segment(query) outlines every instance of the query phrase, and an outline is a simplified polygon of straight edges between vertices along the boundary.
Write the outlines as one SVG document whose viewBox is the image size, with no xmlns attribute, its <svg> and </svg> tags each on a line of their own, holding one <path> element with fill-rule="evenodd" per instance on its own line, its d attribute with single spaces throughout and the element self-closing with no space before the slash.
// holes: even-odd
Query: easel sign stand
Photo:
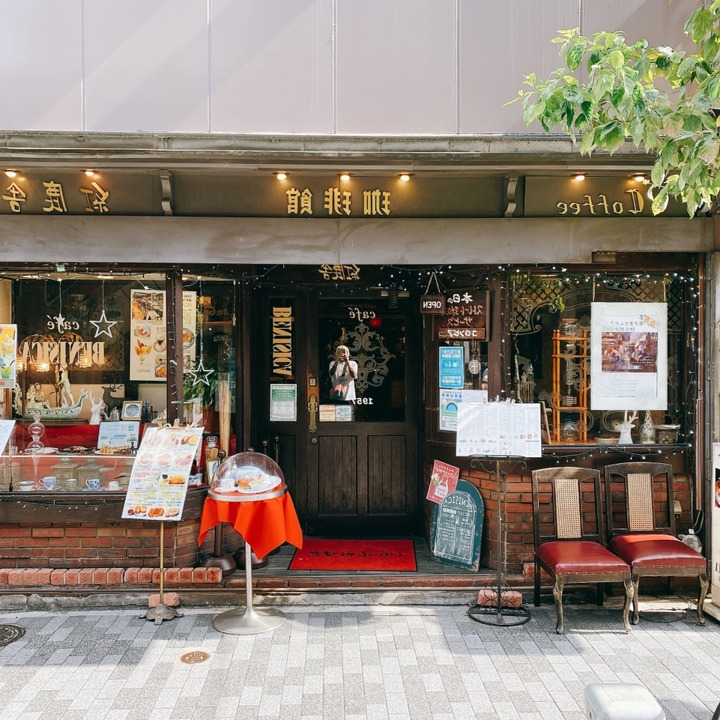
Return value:
<svg viewBox="0 0 720 720">
<path fill-rule="evenodd" d="M 523 461 L 519 458 L 509 457 L 502 458 L 487 458 L 488 462 L 494 460 L 494 469 L 488 470 L 478 458 L 473 458 L 470 465 L 482 467 L 490 474 L 495 474 L 497 484 L 496 488 L 497 502 L 497 553 L 495 587 L 495 607 L 477 604 L 470 607 L 467 614 L 473 619 L 484 624 L 499 626 L 514 626 L 524 624 L 530 620 L 530 612 L 525 606 L 515 607 L 503 601 L 508 597 L 509 586 L 503 582 L 503 576 L 506 571 L 506 551 L 507 535 L 503 517 L 506 509 L 507 483 L 508 470 L 502 471 L 502 463 L 509 463 L 516 464 Z"/>
<path fill-rule="evenodd" d="M 202 439 L 203 427 L 149 427 L 144 434 L 141 445 L 135 457 L 122 514 L 123 519 L 159 522 L 159 603 L 140 617 L 158 623 L 182 616 L 175 608 L 166 604 L 164 594 L 164 524 L 166 520 L 181 521 L 188 487 L 190 470 Z"/>
<path fill-rule="evenodd" d="M 503 575 L 506 570 L 506 555 L 507 533 L 504 523 L 507 497 L 507 483 L 508 467 L 523 462 L 524 457 L 541 457 L 542 451 L 541 418 L 541 408 L 539 404 L 496 400 L 486 403 L 464 403 L 459 404 L 456 455 L 472 457 L 471 466 L 480 467 L 496 478 L 497 510 L 497 532 L 496 577 L 494 582 L 495 606 L 477 604 L 470 607 L 467 613 L 472 619 L 485 624 L 501 627 L 517 626 L 526 623 L 530 618 L 530 611 L 522 605 L 517 607 L 509 601 L 509 589 L 503 582 Z"/>
<path fill-rule="evenodd" d="M 159 603 L 154 607 L 149 609 L 147 613 L 140 617 L 153 621 L 159 626 L 164 620 L 168 620 L 178 617 L 182 617 L 182 614 L 173 607 L 164 604 L 164 521 L 161 521 L 159 535 L 160 548 L 159 557 L 159 567 L 160 571 L 159 580 Z"/>
</svg>

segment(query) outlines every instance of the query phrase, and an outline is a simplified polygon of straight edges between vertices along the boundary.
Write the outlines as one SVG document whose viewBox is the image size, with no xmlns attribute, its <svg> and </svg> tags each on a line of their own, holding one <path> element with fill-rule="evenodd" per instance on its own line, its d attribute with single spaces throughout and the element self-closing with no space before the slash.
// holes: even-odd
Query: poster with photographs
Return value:
<svg viewBox="0 0 720 720">
<path fill-rule="evenodd" d="M 180 521 L 188 488 L 188 478 L 202 439 L 203 427 L 186 428 L 172 427 L 148 427 L 145 433 L 134 462 L 122 514 L 122 519 L 161 520 Z"/>
<path fill-rule="evenodd" d="M 139 289 L 131 291 L 131 330 L 130 381 L 165 381 L 167 377 L 167 353 L 165 291 Z M 183 326 L 182 343 L 183 361 L 187 368 L 195 358 L 196 339 L 195 335 L 196 319 L 196 292 L 186 290 L 183 294 Z"/>
<path fill-rule="evenodd" d="M 16 383 L 17 338 L 17 326 L 13 324 L 0 324 L 0 388 L 13 389 Z"/>
<path fill-rule="evenodd" d="M 591 410 L 665 410 L 667 405 L 667 303 L 606 303 L 598 302 L 591 305 Z"/>
</svg>

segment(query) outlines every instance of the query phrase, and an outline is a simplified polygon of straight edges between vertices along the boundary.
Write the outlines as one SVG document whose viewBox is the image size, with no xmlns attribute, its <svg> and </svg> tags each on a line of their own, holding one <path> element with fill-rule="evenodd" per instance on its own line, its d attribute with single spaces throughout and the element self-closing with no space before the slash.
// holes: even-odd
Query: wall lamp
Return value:
<svg viewBox="0 0 720 720">
<path fill-rule="evenodd" d="M 290 174 L 285 171 L 278 171 L 274 173 L 274 174 L 277 179 L 281 181 L 287 179 L 289 175 Z"/>
<path fill-rule="evenodd" d="M 403 182 L 408 182 L 414 174 L 412 173 L 402 173 L 398 175 L 399 179 Z"/>
<path fill-rule="evenodd" d="M 573 179 L 578 182 L 582 182 L 586 179 L 586 175 L 582 173 L 578 173 L 573 175 Z"/>
<path fill-rule="evenodd" d="M 340 181 L 345 182 L 349 181 L 351 177 L 350 173 L 345 172 L 340 174 L 339 179 L 340 177 Z"/>
</svg>

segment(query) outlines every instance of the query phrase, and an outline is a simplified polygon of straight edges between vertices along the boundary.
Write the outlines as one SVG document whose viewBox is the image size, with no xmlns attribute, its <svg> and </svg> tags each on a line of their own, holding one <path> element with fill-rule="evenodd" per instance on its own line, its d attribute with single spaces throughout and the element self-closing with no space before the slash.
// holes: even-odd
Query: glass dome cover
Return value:
<svg viewBox="0 0 720 720">
<path fill-rule="evenodd" d="M 228 457 L 218 466 L 210 485 L 210 494 L 226 501 L 231 501 L 235 498 L 240 499 L 244 496 L 268 492 L 277 489 L 284 488 L 284 476 L 279 466 L 269 456 L 256 452 L 243 452 Z"/>
</svg>

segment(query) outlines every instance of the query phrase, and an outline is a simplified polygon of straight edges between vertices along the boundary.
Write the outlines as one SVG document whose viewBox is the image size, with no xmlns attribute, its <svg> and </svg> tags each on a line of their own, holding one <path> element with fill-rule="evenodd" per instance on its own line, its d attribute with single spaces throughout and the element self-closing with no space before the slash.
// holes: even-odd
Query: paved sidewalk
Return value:
<svg viewBox="0 0 720 720">
<path fill-rule="evenodd" d="M 0 649 L 0 719 L 7 720 L 187 720 L 279 718 L 283 720 L 460 720 L 505 718 L 578 720 L 585 717 L 582 691 L 591 682 L 641 682 L 656 696 L 670 719 L 710 718 L 720 698 L 720 624 L 710 618 L 701 626 L 681 600 L 643 615 L 629 636 L 622 631 L 618 610 L 588 606 L 567 607 L 565 636 L 556 636 L 553 606 L 531 607 L 531 621 L 518 627 L 496 627 L 472 621 L 463 605 L 426 607 L 325 605 L 284 607 L 287 620 L 274 631 L 248 636 L 225 635 L 212 628 L 212 617 L 228 608 L 181 608 L 184 616 L 158 624 L 139 618 L 138 610 L 2 613 L 0 624 L 24 627 L 25 635 Z M 205 651 L 210 659 L 198 664 L 184 664 L 180 657 L 192 651 Z"/>
</svg>

